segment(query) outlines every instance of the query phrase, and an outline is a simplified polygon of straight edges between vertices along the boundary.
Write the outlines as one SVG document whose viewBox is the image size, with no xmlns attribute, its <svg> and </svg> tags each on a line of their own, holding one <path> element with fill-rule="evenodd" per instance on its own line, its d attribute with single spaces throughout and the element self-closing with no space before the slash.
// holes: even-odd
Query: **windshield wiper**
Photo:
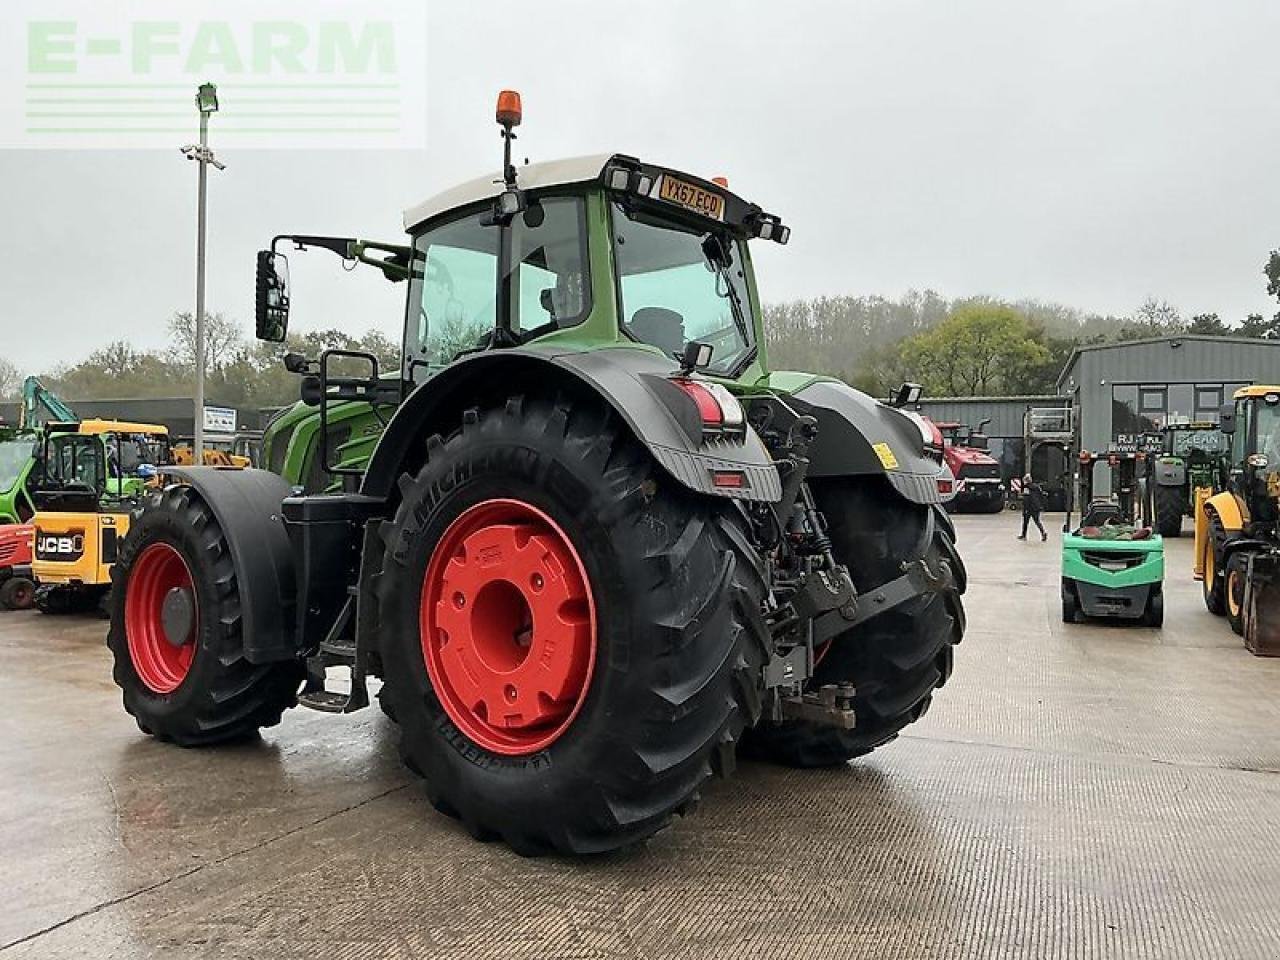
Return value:
<svg viewBox="0 0 1280 960">
<path fill-rule="evenodd" d="M 729 274 L 729 255 L 723 239 L 715 234 L 709 234 L 703 242 L 702 247 L 706 260 L 715 270 L 718 280 L 724 282 L 725 290 L 724 297 L 730 301 L 732 315 L 745 349 L 751 346 L 750 329 L 747 322 L 743 306 Z"/>
</svg>

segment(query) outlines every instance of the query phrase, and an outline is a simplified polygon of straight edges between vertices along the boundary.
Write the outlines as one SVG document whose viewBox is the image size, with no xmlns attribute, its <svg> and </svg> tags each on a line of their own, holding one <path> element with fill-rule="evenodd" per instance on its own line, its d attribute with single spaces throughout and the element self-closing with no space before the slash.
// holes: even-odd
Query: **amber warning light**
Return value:
<svg viewBox="0 0 1280 960">
<path fill-rule="evenodd" d="M 522 117 L 522 107 L 520 94 L 512 90 L 502 90 L 498 96 L 496 112 L 496 120 L 500 125 L 513 127 L 520 125 Z"/>
</svg>

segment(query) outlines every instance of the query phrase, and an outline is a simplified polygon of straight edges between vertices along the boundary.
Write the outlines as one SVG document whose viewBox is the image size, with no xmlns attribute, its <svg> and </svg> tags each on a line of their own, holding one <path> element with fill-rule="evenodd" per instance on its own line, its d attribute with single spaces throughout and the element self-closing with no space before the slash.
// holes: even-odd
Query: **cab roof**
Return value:
<svg viewBox="0 0 1280 960">
<path fill-rule="evenodd" d="M 1264 396 L 1268 394 L 1280 394 L 1280 386 L 1276 385 L 1254 385 L 1238 389 L 1233 395 L 1233 399 Z"/>
<path fill-rule="evenodd" d="M 162 425 L 125 421 L 94 419 L 88 419 L 77 422 L 50 422 L 46 428 L 52 433 L 77 433 L 87 435 L 99 435 L 111 433 L 135 433 L 168 436 L 168 428 Z"/>
<path fill-rule="evenodd" d="M 534 190 L 552 187 L 577 185 L 601 180 L 606 167 L 615 161 L 634 166 L 638 162 L 635 158 L 619 154 L 593 154 L 525 165 L 516 167 L 518 187 L 523 190 Z M 449 211 L 475 203 L 496 198 L 505 188 L 502 172 L 497 172 L 470 180 L 442 192 L 404 211 L 403 220 L 406 231 L 411 231 L 423 223 Z M 717 185 L 714 190 L 745 205 L 744 201 L 729 190 Z M 676 174 L 681 172 L 671 168 L 661 167 Z M 705 179 L 694 175 L 691 179 L 700 180 Z"/>
</svg>

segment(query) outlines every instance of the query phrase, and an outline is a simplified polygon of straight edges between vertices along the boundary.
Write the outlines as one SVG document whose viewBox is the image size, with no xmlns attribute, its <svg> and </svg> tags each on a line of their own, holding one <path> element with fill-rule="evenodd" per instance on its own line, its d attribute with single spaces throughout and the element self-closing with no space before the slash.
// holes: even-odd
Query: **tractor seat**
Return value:
<svg viewBox="0 0 1280 960">
<path fill-rule="evenodd" d="M 642 342 L 655 346 L 672 356 L 677 356 L 683 351 L 686 342 L 683 316 L 676 311 L 659 307 L 645 307 L 636 310 L 631 319 L 629 326 L 631 333 Z"/>
</svg>

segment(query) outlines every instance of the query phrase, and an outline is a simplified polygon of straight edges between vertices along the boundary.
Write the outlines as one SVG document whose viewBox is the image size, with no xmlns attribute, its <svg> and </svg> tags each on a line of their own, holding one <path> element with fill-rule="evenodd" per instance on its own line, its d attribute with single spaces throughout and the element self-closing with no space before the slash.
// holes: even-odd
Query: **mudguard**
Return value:
<svg viewBox="0 0 1280 960">
<path fill-rule="evenodd" d="M 938 480 L 946 468 L 926 452 L 924 435 L 919 424 L 900 410 L 883 404 L 842 382 L 817 379 L 792 394 L 793 406 L 818 420 L 818 438 L 810 450 L 809 477 L 883 474 L 905 499 L 922 504 L 938 504 L 942 500 Z"/>
<path fill-rule="evenodd" d="M 495 384 L 517 391 L 575 383 L 589 389 L 610 405 L 670 476 L 682 485 L 701 494 L 751 501 L 777 502 L 782 494 L 778 471 L 760 439 L 749 429 L 741 439 L 696 437 L 680 417 L 683 395 L 664 382 L 677 369 L 673 363 L 651 352 L 625 346 L 573 352 L 553 349 L 551 345 L 525 347 L 479 353 L 449 365 L 409 395 L 390 419 L 366 471 L 360 492 L 381 499 L 389 498 L 400 473 L 431 432 L 447 432 L 458 425 L 458 410 L 473 405 L 478 387 L 493 396 Z M 713 474 L 718 471 L 740 471 L 745 479 L 741 487 L 725 488 L 713 485 Z"/>
<path fill-rule="evenodd" d="M 1235 495 L 1228 491 L 1224 491 L 1208 498 L 1204 505 L 1206 509 L 1216 515 L 1222 525 L 1224 530 L 1228 532 L 1237 532 L 1243 529 L 1244 519 L 1239 503 Z"/>
<path fill-rule="evenodd" d="M 163 468 L 164 475 L 192 488 L 209 507 L 226 537 L 237 577 L 246 659 L 255 664 L 294 659 L 298 649 L 295 641 L 296 587 L 294 559 L 282 512 L 282 501 L 292 493 L 289 483 L 276 474 L 261 469 L 193 466 Z"/>
</svg>

